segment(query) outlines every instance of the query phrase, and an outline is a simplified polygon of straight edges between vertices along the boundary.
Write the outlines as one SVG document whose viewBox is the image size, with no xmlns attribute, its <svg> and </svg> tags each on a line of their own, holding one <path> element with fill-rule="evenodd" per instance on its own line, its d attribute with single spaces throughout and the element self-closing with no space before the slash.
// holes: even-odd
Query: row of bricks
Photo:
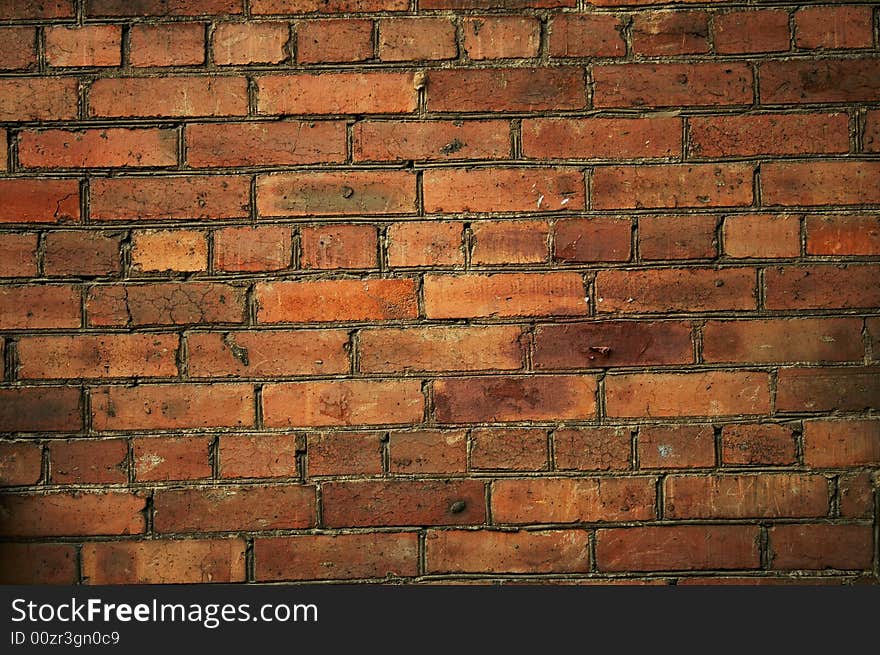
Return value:
<svg viewBox="0 0 880 655">
<path fill-rule="evenodd" d="M 14 342 L 14 376 L 20 380 L 131 378 L 222 378 L 226 377 L 267 378 L 389 373 L 576 370 L 641 366 L 682 366 L 696 363 L 717 364 L 768 364 L 842 362 L 858 363 L 871 356 L 880 358 L 880 319 L 849 317 L 745 320 L 710 320 L 698 325 L 687 321 L 618 321 L 529 326 L 502 325 L 482 326 L 375 328 L 356 330 L 285 330 L 185 333 L 185 348 L 179 335 L 162 333 L 133 334 L 129 333 L 18 337 Z M 867 355 L 864 333 L 869 337 Z"/>
<path fill-rule="evenodd" d="M 573 529 L 515 531 L 475 530 L 437 530 L 397 532 L 333 533 L 254 538 L 252 561 L 253 581 L 382 579 L 415 577 L 421 574 L 533 574 L 648 571 L 775 570 L 870 570 L 873 540 L 869 525 L 849 524 L 794 524 L 768 527 L 764 546 L 759 526 L 729 525 L 647 526 L 590 531 Z M 5 583 L 73 584 L 82 580 L 89 584 L 129 584 L 245 582 L 247 541 L 240 537 L 211 539 L 161 539 L 89 542 L 81 545 L 44 543 L 0 543 L 0 579 Z M 834 584 L 833 576 L 815 580 L 824 584 Z M 592 581 L 601 584 L 615 583 L 613 578 Z M 744 578 L 739 584 L 756 583 L 757 578 Z M 704 584 L 705 578 L 692 578 L 691 583 Z M 419 543 L 424 533 L 424 558 Z M 574 584 L 591 581 L 568 578 Z"/>
<path fill-rule="evenodd" d="M 543 477 L 483 479 L 389 479 L 326 481 L 319 486 L 302 484 L 195 486 L 157 489 L 151 492 L 130 490 L 27 492 L 6 491 L 0 497 L 0 505 L 5 517 L 0 533 L 4 537 L 91 536 L 154 533 L 166 534 L 358 527 L 516 525 L 692 520 L 828 518 L 832 490 L 824 474 L 775 472 L 769 473 L 685 474 L 588 477 Z"/>
<path fill-rule="evenodd" d="M 638 314 L 758 310 L 759 291 L 766 310 L 875 308 L 878 303 L 878 266 L 862 264 L 759 268 L 713 268 L 612 269 L 598 271 L 593 282 L 580 272 L 502 273 L 491 275 L 426 275 L 420 280 L 413 277 L 256 282 L 252 287 L 255 307 L 250 304 L 248 286 L 215 282 L 163 282 L 83 287 L 69 284 L 0 286 L 0 330 L 60 329 L 86 327 L 127 327 L 161 325 L 246 324 L 252 311 L 260 324 L 384 321 L 397 320 L 585 316 L 596 314 Z"/>
<path fill-rule="evenodd" d="M 590 108 L 705 107 L 752 105 L 756 98 L 753 67 L 749 62 L 701 63 L 671 63 L 596 64 L 590 67 L 432 69 L 424 72 L 393 71 L 263 74 L 254 76 L 256 115 L 416 114 L 420 88 L 426 88 L 426 111 L 444 113 L 576 111 Z M 80 83 L 88 88 L 84 118 L 238 116 L 250 115 L 249 78 L 242 75 L 211 75 L 200 76 L 116 77 L 87 81 L 68 76 L 3 78 L 0 82 L 0 121 L 64 121 L 79 118 Z M 763 61 L 758 66 L 760 105 L 871 102 L 878 96 L 880 58 Z M 593 78 L 588 94 L 587 73 Z"/>
<path fill-rule="evenodd" d="M 96 432 L 220 428 L 291 428 L 390 425 L 444 424 L 593 421 L 601 414 L 612 419 L 743 416 L 834 411 L 855 412 L 880 409 L 880 368 L 874 367 L 782 368 L 772 373 L 753 370 L 716 370 L 683 372 L 611 373 L 603 376 L 575 375 L 441 377 L 424 383 L 419 379 L 340 379 L 298 382 L 197 384 L 163 383 L 133 386 L 100 386 L 88 390 L 89 410 L 84 410 L 83 390 L 74 386 L 19 386 L 0 389 L 0 432 L 72 432 L 84 430 L 84 414 L 88 413 L 90 429 Z"/>
<path fill-rule="evenodd" d="M 448 17 L 418 17 L 370 19 L 306 20 L 292 24 L 280 22 L 202 24 L 198 23 L 134 24 L 123 49 L 123 25 L 49 26 L 43 32 L 45 62 L 51 67 L 113 67 L 127 64 L 136 67 L 305 63 L 428 61 L 457 59 L 460 52 L 471 60 L 538 57 L 541 53 L 542 20 L 532 16 L 468 16 L 457 21 Z M 867 5 L 805 7 L 794 11 L 794 40 L 790 35 L 788 10 L 744 11 L 711 14 L 704 11 L 653 11 L 621 16 L 610 14 L 560 14 L 549 18 L 547 52 L 550 57 L 622 57 L 628 54 L 651 56 L 718 53 L 723 54 L 787 52 L 793 46 L 804 50 L 870 48 L 874 46 L 872 6 Z M 37 33 L 35 27 L 0 27 L 0 39 L 11 46 L 0 58 L 0 69 L 27 69 L 37 66 Z"/>
<path fill-rule="evenodd" d="M 695 468 L 770 466 L 833 468 L 876 466 L 880 463 L 880 421 L 815 419 L 797 423 L 652 425 L 548 430 L 535 428 L 369 432 L 334 432 L 303 435 L 283 434 L 229 434 L 93 439 L 0 441 L 0 486 L 117 484 L 195 480 L 273 479 L 313 479 L 327 476 L 448 475 L 562 471 L 643 471 Z M 873 507 L 872 472 L 858 471 L 838 476 L 836 493 L 841 517 L 870 517 Z"/>
<path fill-rule="evenodd" d="M 365 224 L 339 224 L 292 226 L 227 227 L 210 231 L 189 229 L 135 230 L 128 233 L 105 230 L 72 230 L 43 232 L 0 232 L 0 278 L 137 276 L 154 273 L 241 273 L 347 269 L 366 270 L 413 267 L 476 267 L 519 264 L 569 264 L 698 259 L 731 258 L 795 258 L 803 256 L 880 256 L 880 218 L 868 215 L 845 215 L 741 214 L 722 217 L 710 215 L 676 216 L 641 216 L 637 219 L 611 218 L 513 221 L 417 221 L 391 224 L 386 228 Z"/>
<path fill-rule="evenodd" d="M 596 166 L 588 171 L 572 167 L 542 168 L 433 168 L 417 173 L 407 170 L 309 171 L 256 175 L 255 210 L 262 217 L 413 215 L 423 211 L 428 214 L 569 212 L 591 208 L 596 210 L 743 207 L 752 207 L 758 194 L 763 207 L 844 206 L 880 203 L 880 187 L 872 183 L 880 174 L 880 160 L 821 160 L 798 162 L 764 162 L 759 169 L 751 163 L 672 165 Z M 176 220 L 219 218 L 243 219 L 251 216 L 252 177 L 211 175 L 170 177 L 98 178 L 88 180 L 88 212 L 90 221 Z M 81 185 L 78 179 L 0 179 L 0 223 L 65 223 L 81 221 Z"/>
<path fill-rule="evenodd" d="M 644 115 L 637 118 L 606 117 L 525 119 L 511 124 L 510 120 L 430 121 L 360 121 L 351 125 L 351 147 L 345 121 L 287 121 L 186 124 L 182 132 L 174 127 L 152 128 L 122 127 L 42 130 L 24 130 L 8 135 L 16 153 L 12 160 L 16 171 L 121 168 L 203 168 L 260 167 L 379 162 L 432 162 L 474 160 L 530 160 L 623 161 L 635 159 L 703 159 L 739 157 L 845 154 L 860 150 L 871 153 L 880 151 L 880 110 L 865 111 L 861 147 L 851 143 L 850 116 L 845 113 L 768 113 L 764 114 L 676 117 Z M 7 134 L 0 129 L 0 169 L 7 168 Z"/>
</svg>

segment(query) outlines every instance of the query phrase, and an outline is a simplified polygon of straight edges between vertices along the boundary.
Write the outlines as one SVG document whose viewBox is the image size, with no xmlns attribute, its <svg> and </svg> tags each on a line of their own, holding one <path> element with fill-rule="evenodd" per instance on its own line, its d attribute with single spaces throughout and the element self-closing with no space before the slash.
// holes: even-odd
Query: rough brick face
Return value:
<svg viewBox="0 0 880 655">
<path fill-rule="evenodd" d="M 704 0 L 0 0 L 0 584 L 330 583 L 721 584 L 877 583 L 877 486 L 880 479 L 880 160 L 880 72 L 876 2 Z"/>
</svg>

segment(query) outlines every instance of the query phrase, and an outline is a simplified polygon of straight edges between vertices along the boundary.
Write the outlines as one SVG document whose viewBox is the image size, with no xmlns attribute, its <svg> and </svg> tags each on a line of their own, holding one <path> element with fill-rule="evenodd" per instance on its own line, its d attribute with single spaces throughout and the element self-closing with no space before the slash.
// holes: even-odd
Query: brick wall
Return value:
<svg viewBox="0 0 880 655">
<path fill-rule="evenodd" d="M 556 0 L 0 0 L 0 433 L 0 569 L 6 582 L 90 583 L 313 580 L 541 579 L 555 581 L 877 581 L 880 430 L 880 69 L 877 4 L 756 1 Z"/>
</svg>

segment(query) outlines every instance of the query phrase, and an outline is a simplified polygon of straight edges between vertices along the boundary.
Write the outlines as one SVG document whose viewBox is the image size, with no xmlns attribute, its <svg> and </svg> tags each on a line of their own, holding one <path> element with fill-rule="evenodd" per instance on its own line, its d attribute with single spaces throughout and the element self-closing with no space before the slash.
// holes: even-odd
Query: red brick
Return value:
<svg viewBox="0 0 880 655">
<path fill-rule="evenodd" d="M 77 231 L 63 231 L 46 234 L 44 250 L 44 268 L 46 276 L 97 276 L 118 274 L 122 269 L 120 249 L 122 240 L 122 234 L 109 234 L 101 232 Z"/>
<path fill-rule="evenodd" d="M 45 56 L 48 64 L 53 67 L 88 67 L 119 66 L 121 62 L 122 28 L 118 25 L 87 25 L 80 27 L 48 27 L 45 31 Z"/>
<path fill-rule="evenodd" d="M 873 265 L 818 265 L 794 267 L 774 267 L 766 269 L 765 275 L 766 293 L 766 308 L 771 309 L 815 309 L 873 307 L 880 305 L 880 287 L 875 283 L 880 277 L 880 267 Z"/>
<path fill-rule="evenodd" d="M 223 486 L 162 490 L 156 492 L 154 502 L 154 520 L 155 530 L 161 533 L 184 532 L 210 532 L 307 528 L 314 527 L 316 519 L 315 500 L 315 487 L 302 485 L 277 485 L 268 487 L 237 487 Z"/>
<path fill-rule="evenodd" d="M 91 585 L 127 584 L 206 583 L 245 582 L 245 543 L 242 538 L 227 539 L 149 540 L 141 541 L 101 542 L 84 544 L 82 551 L 83 578 Z"/>
<path fill-rule="evenodd" d="M 427 572 L 432 573 L 578 573 L 589 571 L 589 549 L 587 532 L 577 530 L 529 531 L 508 532 L 480 530 L 476 531 L 428 531 L 426 542 Z"/>
<path fill-rule="evenodd" d="M 657 526 L 631 528 L 604 529 L 597 531 L 596 552 L 597 565 L 600 571 L 708 570 L 729 569 L 757 569 L 760 565 L 758 527 L 744 526 Z"/>
<path fill-rule="evenodd" d="M 244 77 L 216 76 L 199 77 L 173 76 L 169 77 L 119 78 L 98 79 L 92 84 L 89 91 L 89 117 L 185 117 L 208 116 L 242 116 L 248 113 L 247 81 Z"/>
<path fill-rule="evenodd" d="M 0 496 L 0 514 L 4 519 L 0 527 L 0 533 L 5 537 L 39 537 L 136 534 L 145 532 L 144 509 L 147 501 L 141 496 L 134 493 L 103 490 L 99 492 L 75 492 L 32 494 L 10 494 Z"/>
<path fill-rule="evenodd" d="M 785 525 L 771 527 L 768 532 L 770 545 L 770 566 L 775 569 L 871 569 L 873 560 L 873 531 L 870 525 Z"/>
<path fill-rule="evenodd" d="M 283 62 L 288 59 L 287 46 L 290 39 L 290 26 L 286 23 L 266 23 L 220 23 L 216 26 L 213 37 L 214 62 L 219 65 L 252 64 L 275 64 Z"/>
<path fill-rule="evenodd" d="M 467 468 L 467 446 L 466 433 L 462 431 L 443 431 L 429 430 L 413 432 L 391 432 L 389 442 L 389 472 L 393 474 L 464 474 Z"/>
<path fill-rule="evenodd" d="M 806 240 L 806 252 L 810 255 L 880 255 L 880 217 L 867 215 L 843 215 L 841 216 L 807 216 L 805 224 Z"/>
<path fill-rule="evenodd" d="M 121 334 L 85 335 L 71 335 L 22 337 L 17 344 L 18 354 L 18 375 L 23 379 L 58 379 L 134 377 L 175 377 L 178 372 L 175 359 L 179 341 L 177 335 L 163 334 Z"/>
<path fill-rule="evenodd" d="M 2 27 L 0 31 L 0 39 L 5 45 L 3 52 L 0 52 L 0 70 L 18 70 L 36 67 L 36 29 L 32 27 Z M 6 6 L 3 13 L 8 16 Z"/>
<path fill-rule="evenodd" d="M 647 425 L 640 428 L 638 438 L 638 460 L 640 469 L 661 469 L 713 467 L 715 463 L 715 453 L 714 432 L 711 425 L 652 426 Z"/>
<path fill-rule="evenodd" d="M 97 221 L 120 220 L 152 220 L 230 218 L 243 218 L 249 216 L 249 180 L 242 176 L 184 176 L 180 177 L 146 178 L 98 178 L 90 181 L 90 217 Z"/>
<path fill-rule="evenodd" d="M 175 166 L 177 162 L 177 136 L 175 130 L 152 128 L 142 129 L 108 128 L 106 129 L 25 131 L 19 134 L 18 157 L 20 165 L 27 168 L 87 168 Z"/>
<path fill-rule="evenodd" d="M 639 373 L 608 376 L 606 380 L 606 400 L 608 417 L 643 417 L 712 416 L 743 414 L 767 414 L 770 409 L 770 393 L 767 373 L 744 371 L 734 372 L 720 371 L 695 371 L 687 373 Z"/>
<path fill-rule="evenodd" d="M 575 219 L 558 221 L 555 226 L 554 257 L 557 261 L 572 263 L 582 262 L 629 261 L 631 254 L 631 246 L 633 225 L 629 218 L 596 217 L 587 219 Z"/>
<path fill-rule="evenodd" d="M 796 463 L 796 450 L 795 437 L 790 426 L 776 424 L 765 423 L 761 424 L 737 424 L 724 426 L 721 438 L 721 460 L 724 465 L 792 465 Z"/>
<path fill-rule="evenodd" d="M 586 87 L 582 69 L 570 67 L 560 68 L 531 68 L 430 70 L 427 75 L 428 111 L 453 111 L 457 112 L 488 111 L 496 112 L 516 111 L 569 110 L 585 109 L 586 105 Z"/>
<path fill-rule="evenodd" d="M 214 232 L 214 270 L 232 272 L 252 272 L 281 270 L 290 268 L 292 261 L 292 235 L 290 227 L 259 226 L 261 227 L 232 227 L 220 229 Z"/>
<path fill-rule="evenodd" d="M 595 107 L 653 107 L 748 105 L 753 101 L 751 68 L 746 64 L 738 63 L 645 63 L 595 66 L 592 71 L 594 84 L 593 101 Z"/>
<path fill-rule="evenodd" d="M 698 207 L 749 206 L 753 201 L 753 165 L 744 163 L 722 164 L 604 166 L 595 168 L 592 173 L 591 200 L 593 209 L 619 209 Z"/>
<path fill-rule="evenodd" d="M 328 482 L 323 485 L 324 524 L 330 527 L 427 525 L 482 525 L 486 519 L 485 488 L 483 481 L 469 480 L 397 480 L 350 482 Z"/>
<path fill-rule="evenodd" d="M 0 584 L 9 585 L 39 584 L 44 585 L 73 585 L 78 581 L 77 554 L 74 544 L 28 543 L 7 543 L 0 544 Z"/>
<path fill-rule="evenodd" d="M 252 426 L 254 422 L 254 403 L 252 386 L 223 384 L 203 385 L 158 384 L 132 387 L 102 387 L 92 390 L 92 417 L 94 429 L 99 431 L 112 430 L 167 429 Z"/>
<path fill-rule="evenodd" d="M 761 103 L 766 104 L 857 102 L 861 101 L 872 102 L 880 92 L 880 59 L 856 59 L 834 60 L 801 59 L 789 61 L 768 61 L 760 64 L 759 71 Z"/>
<path fill-rule="evenodd" d="M 129 0 L 88 0 L 88 16 L 109 16 L 114 17 L 131 16 L 135 17 L 158 16 L 194 16 L 207 15 L 238 14 L 242 13 L 242 0 L 139 0 L 135 4 Z"/>
<path fill-rule="evenodd" d="M 870 518 L 874 511 L 874 486 L 880 479 L 866 471 L 846 474 L 838 478 L 839 498 L 840 516 L 856 518 Z"/>
<path fill-rule="evenodd" d="M 392 224 L 387 230 L 386 237 L 388 264 L 393 267 L 433 266 L 453 265 L 459 266 L 464 264 L 463 241 L 463 224 L 459 222 L 432 221 L 417 221 Z"/>
<path fill-rule="evenodd" d="M 270 427 L 284 427 L 407 424 L 422 421 L 424 398 L 419 380 L 384 381 L 380 380 L 336 380 L 330 381 L 310 382 L 266 385 L 263 390 L 263 408 L 265 424 Z"/>
<path fill-rule="evenodd" d="M 582 277 L 576 273 L 552 272 L 554 273 L 476 275 L 460 276 L 427 275 L 424 281 L 425 313 L 428 318 L 453 318 L 568 315 L 586 315 L 588 310 Z"/>
<path fill-rule="evenodd" d="M 522 122 L 522 147 L 524 155 L 529 158 L 552 159 L 617 159 L 678 156 L 681 151 L 682 123 L 681 118 L 649 117 L 638 118 L 547 118 L 527 119 Z"/>
<path fill-rule="evenodd" d="M 42 478 L 42 448 L 37 444 L 29 442 L 17 442 L 1 441 L 0 446 L 0 486 L 34 485 Z"/>
<path fill-rule="evenodd" d="M 470 462 L 471 468 L 475 470 L 536 471 L 548 469 L 548 443 L 547 430 L 537 429 L 478 429 L 473 431 L 471 439 Z"/>
<path fill-rule="evenodd" d="M 864 150 L 867 152 L 876 152 L 880 151 L 880 111 L 876 110 L 870 110 L 866 112 L 863 133 Z"/>
<path fill-rule="evenodd" d="M 723 221 L 723 239 L 725 255 L 736 258 L 772 258 L 797 257 L 800 253 L 801 244 L 800 231 L 800 216 L 787 214 L 743 214 L 727 216 Z"/>
<path fill-rule="evenodd" d="M 377 475 L 382 473 L 383 433 L 359 433 L 341 432 L 339 433 L 310 434 L 307 439 L 307 452 L 308 458 L 307 475 L 311 478 L 317 476 L 360 475 Z"/>
<path fill-rule="evenodd" d="M 420 0 L 420 9 L 494 9 L 502 5 L 506 9 L 535 8 L 575 7 L 577 0 L 451 0 Z"/>
<path fill-rule="evenodd" d="M 0 329 L 46 329 L 79 328 L 81 324 L 80 291 L 78 287 L 66 285 L 34 285 L 30 286 L 0 286 Z"/>
<path fill-rule="evenodd" d="M 440 17 L 412 17 L 383 19 L 379 21 L 378 58 L 383 61 L 437 60 L 452 59 L 457 56 L 456 29 L 451 19 Z"/>
<path fill-rule="evenodd" d="M 708 157 L 751 156 L 762 154 L 787 155 L 833 153 L 847 153 L 849 149 L 849 117 L 844 113 L 828 113 L 824 114 L 768 114 L 695 117 L 689 118 L 689 151 L 691 156 Z"/>
<path fill-rule="evenodd" d="M 18 233 L 0 233 L 0 277 L 35 277 L 37 273 L 37 253 L 38 235 L 33 233 L 26 234 Z"/>
<path fill-rule="evenodd" d="M 4 20 L 14 20 L 19 19 L 30 20 L 60 18 L 73 18 L 75 14 L 74 0 L 8 0 L 3 4 Z"/>
<path fill-rule="evenodd" d="M 717 256 L 717 243 L 716 232 L 718 219 L 711 215 L 685 215 L 651 216 L 639 216 L 638 225 L 639 254 L 643 260 L 676 260 L 713 258 Z"/>
<path fill-rule="evenodd" d="M 78 111 L 78 79 L 65 77 L 37 78 L 26 78 L 18 77 L 0 80 L 0 121 L 17 121 L 32 120 L 39 121 L 76 119 Z"/>
<path fill-rule="evenodd" d="M 294 174 L 277 174 L 257 176 L 257 207 L 261 216 L 269 217 L 282 216 L 362 215 L 367 214 L 406 214 L 416 211 L 416 178 L 412 172 L 400 170 L 375 171 L 323 172 L 302 172 Z"/>
<path fill-rule="evenodd" d="M 693 348 L 690 325 L 685 322 L 601 322 L 538 326 L 535 332 L 534 365 L 535 369 L 561 369 L 678 364 L 688 364 L 693 362 Z"/>
<path fill-rule="evenodd" d="M 518 326 L 446 326 L 440 327 L 423 327 L 376 329 L 364 330 L 359 333 L 358 342 L 360 371 L 367 373 L 383 372 L 450 371 L 517 370 L 523 366 L 523 354 L 520 340 L 522 332 Z"/>
<path fill-rule="evenodd" d="M 123 484 L 128 482 L 128 444 L 122 439 L 96 440 L 92 439 L 80 440 L 54 441 L 49 442 L 49 449 L 51 465 L 51 481 L 55 484 L 80 484 L 84 483 L 105 484 Z"/>
<path fill-rule="evenodd" d="M 251 0 L 251 11 L 255 14 L 303 14 L 319 12 L 324 13 L 348 13 L 386 11 L 406 11 L 410 8 L 408 0 Z"/>
<path fill-rule="evenodd" d="M 542 263 L 547 261 L 549 253 L 550 227 L 546 221 L 504 221 L 479 221 L 472 224 L 472 263 L 479 265 L 495 265 L 529 263 Z"/>
<path fill-rule="evenodd" d="M 61 223 L 80 222 L 79 194 L 79 185 L 77 180 L 48 179 L 44 180 L 28 179 L 0 179 L 0 223 Z"/>
<path fill-rule="evenodd" d="M 709 476 L 671 476 L 666 479 L 665 508 L 665 517 L 677 519 L 704 518 L 746 518 L 817 517 L 827 515 L 829 510 L 828 482 L 821 474 L 750 474 Z"/>
<path fill-rule="evenodd" d="M 629 428 L 590 427 L 586 428 L 557 430 L 553 433 L 555 468 L 560 471 L 573 470 L 579 471 L 626 470 L 630 469 L 631 447 L 631 432 Z"/>
<path fill-rule="evenodd" d="M 130 32 L 130 52 L 129 57 L 131 65 L 135 67 L 152 67 L 201 65 L 205 63 L 205 46 L 206 32 L 205 25 L 200 23 L 170 23 L 155 25 L 133 25 Z"/>
<path fill-rule="evenodd" d="M 256 283 L 257 318 L 260 323 L 386 320 L 416 318 L 418 314 L 415 281 L 409 278 L 396 279 L 291 281 Z"/>
<path fill-rule="evenodd" d="M 525 16 L 482 16 L 484 17 L 466 18 L 461 22 L 464 38 L 463 47 L 470 60 L 480 60 L 506 58 L 528 58 L 535 57 L 539 54 L 541 24 L 536 18 Z"/>
<path fill-rule="evenodd" d="M 244 377 L 293 376 L 347 373 L 350 367 L 347 349 L 348 333 L 343 330 L 273 331 L 241 331 L 218 333 L 190 333 L 187 338 L 188 364 L 188 374 L 192 377 Z"/>
<path fill-rule="evenodd" d="M 651 520 L 655 515 L 655 479 L 651 477 L 627 477 L 615 478 L 604 477 L 600 478 L 533 478 L 496 480 L 492 483 L 491 500 L 493 522 L 500 523 L 568 523 Z"/>
<path fill-rule="evenodd" d="M 872 351 L 872 359 L 876 360 L 880 359 L 880 317 L 875 318 L 867 318 L 865 322 L 867 334 L 867 339 Z"/>
<path fill-rule="evenodd" d="M 319 226 L 307 226 L 300 229 L 301 266 L 305 269 L 374 268 L 378 267 L 378 236 L 377 227 L 370 225 L 350 225 L 330 224 Z"/>
<path fill-rule="evenodd" d="M 274 121 L 266 122 L 193 124 L 186 127 L 187 162 L 191 167 L 201 168 L 326 163 L 344 162 L 346 148 L 345 124 L 338 121 Z"/>
<path fill-rule="evenodd" d="M 631 29 L 632 33 L 632 49 L 635 54 L 642 55 L 658 56 L 682 54 L 704 54 L 709 52 L 708 37 L 709 32 L 708 15 L 705 11 L 678 11 L 645 11 L 634 15 Z"/>
<path fill-rule="evenodd" d="M 880 408 L 880 368 L 810 368 L 798 369 L 784 368 L 779 371 L 776 405 L 777 411 L 822 411 L 826 410 L 857 411 Z"/>
<path fill-rule="evenodd" d="M 355 161 L 391 161 L 412 160 L 435 161 L 466 159 L 499 159 L 509 157 L 511 148 L 509 122 L 500 120 L 480 121 L 360 121 L 353 126 L 353 157 Z"/>
<path fill-rule="evenodd" d="M 585 15 L 569 14 L 557 14 L 550 21 L 549 50 L 550 57 L 623 57 L 626 53 L 626 45 L 623 38 L 624 25 L 619 17 L 606 14 L 589 14 Z"/>
<path fill-rule="evenodd" d="M 257 78 L 258 91 L 257 110 L 259 114 L 366 114 L 411 113 L 417 108 L 417 94 L 412 72 L 382 71 L 364 72 L 336 72 L 319 74 L 303 73 L 283 75 L 267 75 Z"/>
<path fill-rule="evenodd" d="M 259 478 L 294 477 L 298 476 L 297 459 L 297 439 L 295 435 L 267 435 L 254 436 L 244 435 L 222 435 L 219 440 L 219 472 L 221 478 Z"/>
<path fill-rule="evenodd" d="M 128 327 L 146 325 L 181 325 L 211 323 L 240 323 L 244 322 L 245 288 L 213 282 L 156 282 L 147 285 L 102 286 L 92 287 L 87 295 L 86 304 L 90 325 Z"/>
<path fill-rule="evenodd" d="M 802 318 L 793 320 L 779 319 L 744 321 L 710 321 L 703 327 L 703 354 L 705 362 L 811 362 L 834 361 L 861 361 L 865 355 L 861 336 L 862 324 L 860 319 L 837 318 L 819 319 Z"/>
<path fill-rule="evenodd" d="M 592 418 L 596 412 L 595 392 L 597 383 L 593 376 L 566 376 L 442 378 L 434 382 L 435 419 L 441 423 L 465 423 L 574 420 Z"/>
<path fill-rule="evenodd" d="M 155 437 L 137 438 L 133 440 L 133 460 L 135 481 L 198 480 L 212 477 L 210 458 L 211 437 L 187 436 L 185 437 Z"/>
<path fill-rule="evenodd" d="M 342 19 L 344 20 L 314 20 L 298 22 L 296 28 L 296 59 L 302 63 L 345 62 L 365 61 L 373 58 L 373 21 L 366 20 Z"/>
<path fill-rule="evenodd" d="M 804 421 L 804 459 L 808 467 L 828 467 L 880 466 L 880 420 L 821 420 Z"/>
<path fill-rule="evenodd" d="M 75 387 L 17 387 L 0 390 L 0 432 L 63 432 L 80 430 L 83 425 L 81 407 L 82 402 L 80 389 Z"/>
<path fill-rule="evenodd" d="M 133 231 L 131 238 L 131 271 L 135 273 L 166 272 L 189 272 L 206 271 L 208 266 L 208 247 L 206 235 L 203 231 L 175 229 L 173 230 L 153 230 Z"/>
<path fill-rule="evenodd" d="M 759 53 L 768 52 L 782 52 L 790 50 L 789 13 L 784 10 L 768 9 L 770 10 L 746 10 L 717 13 L 713 17 L 715 51 L 720 54 Z"/>
<path fill-rule="evenodd" d="M 756 303 L 755 297 L 756 283 L 754 270 L 749 268 L 710 269 L 706 268 L 676 269 L 628 270 L 601 270 L 596 279 L 597 310 L 601 313 L 608 312 L 678 312 L 736 310 L 755 309 Z"/>
<path fill-rule="evenodd" d="M 873 48 L 872 6 L 864 6 L 808 7 L 798 9 L 794 14 L 795 24 L 795 43 L 798 48 L 817 49 Z"/>
<path fill-rule="evenodd" d="M 332 534 L 304 535 L 256 539 L 254 543 L 255 577 L 261 581 L 338 579 L 343 580 L 414 576 L 418 574 L 418 535 L 414 532 L 402 533 Z"/>
<path fill-rule="evenodd" d="M 783 162 L 769 162 L 761 165 L 762 202 L 767 205 L 851 205 L 880 203 L 880 189 L 874 183 L 880 174 L 880 161 L 847 161 Z"/>
</svg>

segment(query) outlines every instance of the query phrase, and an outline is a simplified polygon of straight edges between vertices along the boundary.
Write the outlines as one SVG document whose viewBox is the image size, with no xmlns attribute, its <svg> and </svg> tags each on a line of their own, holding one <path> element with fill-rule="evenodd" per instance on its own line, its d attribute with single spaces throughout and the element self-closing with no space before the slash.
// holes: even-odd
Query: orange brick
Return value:
<svg viewBox="0 0 880 655">
<path fill-rule="evenodd" d="M 130 34 L 130 64 L 135 67 L 151 67 L 201 65 L 205 63 L 205 25 L 200 23 L 170 23 L 157 25 L 133 25 Z"/>
<path fill-rule="evenodd" d="M 536 18 L 525 16 L 483 16 L 485 17 L 466 18 L 461 22 L 464 35 L 464 49 L 471 60 L 478 60 L 508 58 L 528 58 L 537 57 L 540 43 L 540 23 Z"/>
<path fill-rule="evenodd" d="M 119 66 L 121 62 L 122 27 L 118 25 L 88 25 L 81 27 L 47 27 L 46 32 L 46 59 L 51 67 L 90 67 Z"/>
<path fill-rule="evenodd" d="M 162 272 L 172 271 L 183 272 L 206 271 L 208 264 L 207 234 L 198 230 L 171 230 L 136 231 L 132 234 L 131 245 L 131 262 L 132 270 L 137 273 Z"/>
<path fill-rule="evenodd" d="M 480 265 L 494 265 L 547 262 L 549 254 L 550 227 L 546 221 L 479 221 L 472 224 L 472 263 Z"/>
<path fill-rule="evenodd" d="M 459 222 L 425 221 L 395 223 L 388 228 L 386 236 L 388 264 L 393 267 L 412 267 L 452 265 L 457 266 L 464 264 L 463 240 L 463 224 Z"/>
<path fill-rule="evenodd" d="M 216 26 L 213 37 L 214 61 L 219 65 L 252 64 L 278 64 L 289 58 L 286 49 L 290 36 L 290 26 L 285 23 L 262 22 L 249 24 L 237 23 L 221 23 Z"/>
<path fill-rule="evenodd" d="M 302 63 L 345 62 L 365 61 L 373 58 L 373 23 L 369 20 L 352 19 L 332 20 L 319 20 L 299 21 L 296 26 L 296 59 Z"/>
<path fill-rule="evenodd" d="M 411 474 L 464 474 L 467 468 L 467 440 L 465 431 L 441 431 L 431 430 L 412 432 L 391 432 L 389 442 L 389 469 L 390 473 Z"/>
<path fill-rule="evenodd" d="M 451 59 L 456 57 L 457 53 L 455 26 L 452 21 L 446 18 L 423 18 L 392 18 L 379 20 L 379 38 L 378 49 L 380 61 L 434 60 Z"/>
<path fill-rule="evenodd" d="M 330 224 L 325 226 L 303 227 L 300 232 L 301 266 L 306 269 L 375 268 L 378 264 L 378 234 L 375 226 L 367 225 L 346 225 Z"/>
</svg>

